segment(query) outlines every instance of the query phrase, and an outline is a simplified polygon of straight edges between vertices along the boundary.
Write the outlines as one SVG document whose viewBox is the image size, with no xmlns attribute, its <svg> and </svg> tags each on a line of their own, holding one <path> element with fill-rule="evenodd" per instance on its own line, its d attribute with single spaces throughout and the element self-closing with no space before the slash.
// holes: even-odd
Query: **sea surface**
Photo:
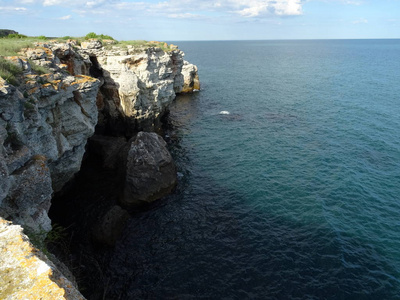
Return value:
<svg viewBox="0 0 400 300">
<path fill-rule="evenodd" d="M 202 89 L 193 95 L 179 96 L 171 108 L 170 119 L 172 126 L 166 133 L 179 170 L 179 184 L 175 193 L 132 218 L 115 250 L 108 269 L 110 298 L 123 299 L 400 299 L 400 40 L 301 40 L 287 41 L 176 42 L 186 54 L 186 59 L 198 66 Z"/>
</svg>

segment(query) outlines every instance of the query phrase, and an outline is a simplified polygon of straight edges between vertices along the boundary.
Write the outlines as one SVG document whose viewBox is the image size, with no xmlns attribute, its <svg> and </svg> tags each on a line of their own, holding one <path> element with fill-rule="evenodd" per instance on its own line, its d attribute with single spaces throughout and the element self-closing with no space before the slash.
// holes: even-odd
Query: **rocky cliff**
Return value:
<svg viewBox="0 0 400 300">
<path fill-rule="evenodd" d="M 169 48 L 131 46 L 121 47 L 110 45 L 104 47 L 99 40 L 91 40 L 78 45 L 75 41 L 39 43 L 34 48 L 22 49 L 19 56 L 5 58 L 24 70 L 18 78 L 19 86 L 13 86 L 0 77 L 0 217 L 21 225 L 30 232 L 44 236 L 51 228 L 51 221 L 48 216 L 53 193 L 60 190 L 80 169 L 88 139 L 95 133 L 105 136 L 106 144 L 113 138 L 126 139 L 143 130 L 152 131 L 158 126 L 160 118 L 167 110 L 170 103 L 174 100 L 176 93 L 189 92 L 199 89 L 197 68 L 183 60 L 184 53 L 175 46 L 166 46 Z M 164 190 L 170 191 L 172 187 L 163 187 Z M 124 193 L 125 203 L 129 197 Z"/>
</svg>

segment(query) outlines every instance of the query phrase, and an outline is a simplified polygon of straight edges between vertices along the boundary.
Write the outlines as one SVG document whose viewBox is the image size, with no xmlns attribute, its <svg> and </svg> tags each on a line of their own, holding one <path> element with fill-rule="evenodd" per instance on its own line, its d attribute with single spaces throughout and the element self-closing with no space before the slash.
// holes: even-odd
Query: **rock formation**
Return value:
<svg viewBox="0 0 400 300">
<path fill-rule="evenodd" d="M 174 46 L 168 53 L 156 47 L 138 48 L 133 46 L 104 48 L 99 40 L 89 40 L 78 47 L 74 41 L 63 43 L 51 42 L 38 44 L 36 48 L 23 49 L 20 56 L 7 58 L 24 69 L 24 75 L 18 80 L 22 83 L 16 88 L 0 78 L 0 170 L 0 215 L 37 232 L 48 232 L 51 227 L 47 213 L 53 191 L 58 191 L 79 171 L 88 138 L 94 134 L 96 124 L 100 133 L 117 136 L 131 136 L 141 130 L 152 130 L 175 97 L 176 93 L 192 91 L 198 87 L 197 68 L 183 60 L 184 53 Z M 33 64 L 48 68 L 49 73 L 41 75 L 34 71 Z"/>
<path fill-rule="evenodd" d="M 173 189 L 177 182 L 176 168 L 172 158 L 166 146 L 166 142 L 158 135 L 154 133 L 139 132 L 136 137 L 132 138 L 128 145 L 127 162 L 126 167 L 125 186 L 121 203 L 128 206 L 134 204 L 141 204 L 154 201 L 169 193 Z"/>
<path fill-rule="evenodd" d="M 79 170 L 87 147 L 87 141 L 96 131 L 98 135 L 92 139 L 91 145 L 103 158 L 104 168 L 121 168 L 126 185 L 121 194 L 121 205 L 129 206 L 139 203 L 152 201 L 161 197 L 172 190 L 176 183 L 176 170 L 163 138 L 154 133 L 144 133 L 139 131 L 152 131 L 159 126 L 160 119 L 178 93 L 199 90 L 197 67 L 183 60 L 184 53 L 171 44 L 167 52 L 158 47 L 145 47 L 135 46 L 117 47 L 112 45 L 112 40 L 105 48 L 99 40 L 90 40 L 78 46 L 75 40 L 64 43 L 52 42 L 38 43 L 35 48 L 22 49 L 19 56 L 5 57 L 22 69 L 24 73 L 17 77 L 18 86 L 13 86 L 0 77 L 0 246 L 5 249 L 0 256 L 1 280 L 20 280 L 18 291 L 10 282 L 0 283 L 0 299 L 63 299 L 58 296 L 44 296 L 37 291 L 43 286 L 49 295 L 71 295 L 65 299 L 82 299 L 80 294 L 74 291 L 71 285 L 60 276 L 53 277 L 58 272 L 44 256 L 33 249 L 21 232 L 21 228 L 7 223 L 1 217 L 20 225 L 43 240 L 52 225 L 48 215 L 53 193 L 61 190 L 66 183 L 70 181 Z M 92 234 L 98 241 L 112 245 L 119 236 L 128 217 L 127 211 L 115 204 L 99 218 L 100 222 Z M 121 161 L 126 161 L 128 166 L 121 165 Z M 24 269 L 31 262 L 32 268 Z M 54 282 L 60 285 L 55 288 Z"/>
<path fill-rule="evenodd" d="M 79 300 L 84 298 L 76 288 L 72 282 L 67 279 L 45 255 L 33 247 L 29 241 L 27 236 L 23 234 L 21 226 L 14 225 L 0 218 L 0 247 L 1 251 L 0 260 L 0 299 L 8 300 L 23 299 L 43 299 L 52 300 L 56 299 Z"/>
</svg>

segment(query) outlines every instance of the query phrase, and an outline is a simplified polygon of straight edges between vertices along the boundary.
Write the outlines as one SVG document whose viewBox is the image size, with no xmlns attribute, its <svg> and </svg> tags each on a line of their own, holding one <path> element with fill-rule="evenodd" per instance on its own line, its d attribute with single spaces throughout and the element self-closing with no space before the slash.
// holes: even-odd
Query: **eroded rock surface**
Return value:
<svg viewBox="0 0 400 300">
<path fill-rule="evenodd" d="M 65 43 L 51 42 L 38 43 L 35 48 L 23 49 L 20 56 L 6 58 L 24 70 L 24 74 L 19 78 L 20 86 L 15 87 L 0 78 L 0 188 L 0 215 L 26 226 L 37 232 L 50 230 L 50 221 L 47 216 L 52 193 L 58 191 L 79 171 L 88 138 L 94 134 L 96 125 L 98 133 L 114 136 L 130 137 L 140 130 L 153 130 L 178 92 L 190 92 L 199 88 L 197 68 L 183 60 L 184 53 L 172 44 L 167 52 L 155 47 L 140 48 L 132 46 L 124 48 L 112 46 L 105 48 L 99 40 L 88 40 L 79 47 L 73 40 Z M 32 64 L 47 68 L 48 74 L 38 74 Z M 116 158 L 112 156 L 105 164 L 112 169 Z M 38 163 L 42 166 L 42 171 L 38 172 Z M 41 163 L 37 162 L 37 157 L 41 157 Z"/>
<path fill-rule="evenodd" d="M 79 171 L 84 153 L 87 140 L 94 132 L 97 119 L 96 97 L 99 86 L 99 80 L 85 76 L 71 76 L 67 74 L 60 73 L 46 75 L 46 83 L 40 80 L 45 76 L 33 75 L 25 75 L 23 84 L 17 89 L 0 78 L 0 174 L 2 178 L 0 186 L 0 215 L 26 227 L 36 232 L 48 232 L 51 228 L 47 212 L 50 207 L 53 190 L 58 190 Z"/>
<path fill-rule="evenodd" d="M 1 251 L 0 260 L 0 299 L 9 300 L 21 299 L 32 300 L 40 299 L 47 300 L 61 299 L 78 300 L 85 299 L 72 283 L 65 277 L 61 273 L 49 259 L 42 253 L 32 246 L 27 237 L 23 234 L 21 226 L 13 225 L 0 217 L 0 247 Z"/>
<path fill-rule="evenodd" d="M 184 53 L 175 46 L 164 44 L 163 50 L 156 45 L 143 48 L 134 46 L 120 47 L 112 46 L 113 41 L 106 42 L 107 48 L 99 40 L 90 40 L 79 46 L 76 41 L 70 40 L 64 43 L 50 42 L 37 43 L 35 47 L 21 50 L 20 56 L 4 57 L 21 68 L 24 73 L 17 76 L 18 86 L 13 86 L 0 77 L 0 216 L 20 225 L 43 240 L 52 225 L 48 215 L 53 193 L 61 190 L 80 169 L 89 138 L 96 132 L 104 137 L 93 138 L 92 147 L 98 147 L 95 152 L 103 158 L 103 168 L 113 170 L 122 170 L 121 182 L 125 181 L 125 189 L 118 188 L 122 196 L 121 205 L 129 206 L 150 202 L 169 193 L 176 184 L 176 168 L 162 138 L 154 133 L 138 132 L 143 130 L 150 131 L 158 127 L 160 120 L 177 93 L 190 92 L 200 89 L 196 67 L 183 60 Z M 63 286 L 64 279 L 58 275 L 57 270 L 32 248 L 21 233 L 21 228 L 0 220 L 0 246 L 3 250 L 0 256 L 0 299 L 64 299 L 82 299 L 80 294 L 69 294 L 70 283 Z M 97 241 L 113 245 L 121 232 L 129 213 L 114 203 L 106 212 L 98 213 L 99 227 L 92 232 Z M 52 284 L 54 278 L 61 280 L 58 291 Z M 10 233 L 18 236 L 19 229 L 20 238 L 8 237 Z M 120 161 L 127 161 L 126 170 Z M 126 141 L 133 136 L 128 146 Z M 33 267 L 25 269 L 31 262 Z"/>
</svg>

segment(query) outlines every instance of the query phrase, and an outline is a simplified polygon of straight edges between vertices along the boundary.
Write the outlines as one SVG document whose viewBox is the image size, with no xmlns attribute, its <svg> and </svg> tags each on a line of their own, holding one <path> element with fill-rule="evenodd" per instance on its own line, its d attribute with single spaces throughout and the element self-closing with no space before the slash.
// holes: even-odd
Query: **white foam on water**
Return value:
<svg viewBox="0 0 400 300">
<path fill-rule="evenodd" d="M 222 115 L 228 115 L 231 113 L 228 111 L 220 111 L 219 114 Z"/>
</svg>

